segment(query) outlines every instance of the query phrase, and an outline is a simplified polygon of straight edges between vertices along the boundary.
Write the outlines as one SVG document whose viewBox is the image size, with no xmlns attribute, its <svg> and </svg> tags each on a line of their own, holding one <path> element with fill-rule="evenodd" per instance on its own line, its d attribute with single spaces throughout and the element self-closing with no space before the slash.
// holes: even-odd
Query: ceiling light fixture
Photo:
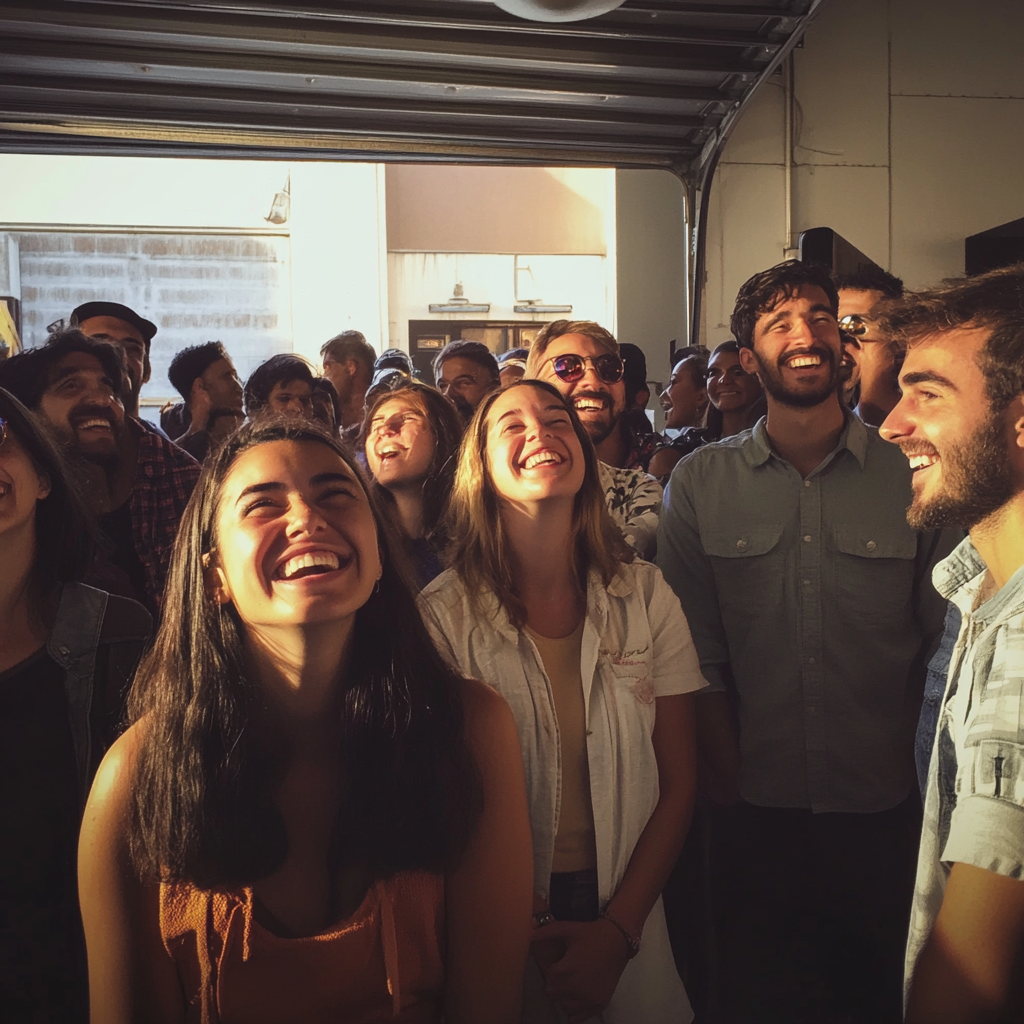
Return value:
<svg viewBox="0 0 1024 1024">
<path fill-rule="evenodd" d="M 509 13 L 528 20 L 546 22 L 570 22 L 583 20 L 604 14 L 620 6 L 625 0 L 494 0 L 495 5 Z"/>
</svg>

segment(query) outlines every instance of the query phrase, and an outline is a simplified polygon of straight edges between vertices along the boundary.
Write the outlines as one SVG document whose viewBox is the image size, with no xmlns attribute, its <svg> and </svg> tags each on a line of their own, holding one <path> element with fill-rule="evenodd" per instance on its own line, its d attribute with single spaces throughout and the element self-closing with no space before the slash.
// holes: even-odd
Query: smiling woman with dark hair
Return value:
<svg viewBox="0 0 1024 1024">
<path fill-rule="evenodd" d="M 161 629 L 131 696 L 132 725 L 103 763 L 87 809 L 80 855 L 80 886 L 89 957 L 93 1022 L 378 1021 L 509 1024 L 516 1019 L 529 924 L 529 833 L 516 732 L 508 707 L 483 685 L 460 678 L 437 654 L 395 561 L 395 541 L 343 443 L 306 421 L 265 419 L 237 432 L 207 464 L 179 532 Z"/>
<path fill-rule="evenodd" d="M 8 838 L 0 854 L 0 1001 L 5 1019 L 85 1022 L 88 1014 L 85 958 L 75 881 L 75 854 L 81 810 L 99 759 L 116 734 L 123 710 L 123 696 L 151 627 L 150 616 L 136 603 L 78 583 L 92 563 L 93 534 L 82 502 L 70 481 L 59 453 L 24 405 L 0 388 L 0 639 L 0 816 Z"/>
</svg>

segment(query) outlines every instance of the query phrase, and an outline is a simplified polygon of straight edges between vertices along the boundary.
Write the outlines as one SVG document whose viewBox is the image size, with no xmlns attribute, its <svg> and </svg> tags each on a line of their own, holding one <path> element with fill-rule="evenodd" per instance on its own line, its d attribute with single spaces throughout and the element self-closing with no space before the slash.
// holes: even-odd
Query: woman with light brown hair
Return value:
<svg viewBox="0 0 1024 1024">
<path fill-rule="evenodd" d="M 604 1024 L 676 1024 L 690 1020 L 688 1003 L 672 959 L 659 895 L 685 838 L 693 803 L 695 766 L 691 693 L 704 685 L 682 608 L 654 565 L 636 559 L 606 510 L 594 449 L 570 402 L 546 382 L 525 379 L 487 397 L 476 413 L 463 442 L 449 514 L 450 568 L 420 595 L 426 621 L 453 665 L 500 691 L 513 709 L 526 768 L 534 851 L 534 953 L 527 976 L 523 1021 L 549 1021 L 557 1008 L 576 1024 L 600 1014 Z"/>
</svg>

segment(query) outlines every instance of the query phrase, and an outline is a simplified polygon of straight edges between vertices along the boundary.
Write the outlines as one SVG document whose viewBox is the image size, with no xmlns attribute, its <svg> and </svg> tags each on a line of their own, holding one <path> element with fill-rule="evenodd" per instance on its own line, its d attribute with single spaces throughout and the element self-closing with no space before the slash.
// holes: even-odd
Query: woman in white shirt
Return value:
<svg viewBox="0 0 1024 1024">
<path fill-rule="evenodd" d="M 695 753 L 692 692 L 705 685 L 681 606 L 655 566 L 637 559 L 607 514 L 592 445 L 574 410 L 553 386 L 525 379 L 487 397 L 471 422 L 461 451 L 450 511 L 451 568 L 428 585 L 421 598 L 425 616 L 441 647 L 461 672 L 488 682 L 503 694 L 514 712 L 526 767 L 534 847 L 535 926 L 532 965 L 527 978 L 524 1021 L 678 1024 L 693 1018 L 671 954 L 659 895 L 686 836 L 695 794 Z"/>
</svg>

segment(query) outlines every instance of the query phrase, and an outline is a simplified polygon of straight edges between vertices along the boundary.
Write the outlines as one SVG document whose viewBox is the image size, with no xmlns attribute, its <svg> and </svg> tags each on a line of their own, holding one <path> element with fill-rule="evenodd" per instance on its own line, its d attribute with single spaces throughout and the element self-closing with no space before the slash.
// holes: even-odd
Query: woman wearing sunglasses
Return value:
<svg viewBox="0 0 1024 1024">
<path fill-rule="evenodd" d="M 458 448 L 462 437 L 462 424 L 453 406 L 437 390 L 421 383 L 400 376 L 390 391 L 381 391 L 371 403 L 365 417 L 363 443 L 367 463 L 374 480 L 374 487 L 383 507 L 391 511 L 402 535 L 420 588 L 444 571 L 441 556 L 446 543 L 443 518 L 453 483 Z"/>
<path fill-rule="evenodd" d="M 572 405 L 550 383 L 526 379 L 487 397 L 471 422 L 462 448 L 451 505 L 451 567 L 420 595 L 427 620 L 453 665 L 499 690 L 513 708 L 526 767 L 534 850 L 534 942 L 522 1020 L 538 1024 L 556 1019 L 556 1008 L 577 1024 L 597 1017 L 605 1024 L 677 1024 L 691 1020 L 686 994 L 674 967 L 660 895 L 687 833 L 694 795 L 695 759 L 691 693 L 704 685 L 682 608 L 654 565 L 637 560 L 606 512 L 594 449 Z"/>
<path fill-rule="evenodd" d="M 88 802 L 80 850 L 80 890 L 89 957 L 92 1024 L 306 1024 L 395 1021 L 405 1024 L 511 1024 L 518 1018 L 530 916 L 529 834 L 523 776 L 514 722 L 506 704 L 484 686 L 461 678 L 438 656 L 394 559 L 394 542 L 346 447 L 307 421 L 262 419 L 236 433 L 207 463 L 183 520 L 174 555 L 161 628 L 131 695 L 132 725 L 105 758 Z"/>
<path fill-rule="evenodd" d="M 83 504 L 71 485 L 62 458 L 27 409 L 6 391 L 0 388 L 0 731 L 0 813 L 5 837 L 0 862 L 0 1016 L 9 1021 L 57 1021 L 82 1024 L 88 1019 L 85 946 L 82 938 L 75 869 L 78 834 L 84 800 L 100 759 L 117 734 L 123 709 L 123 696 L 150 632 L 151 616 L 138 604 L 78 583 L 92 564 L 93 536 Z"/>
</svg>

